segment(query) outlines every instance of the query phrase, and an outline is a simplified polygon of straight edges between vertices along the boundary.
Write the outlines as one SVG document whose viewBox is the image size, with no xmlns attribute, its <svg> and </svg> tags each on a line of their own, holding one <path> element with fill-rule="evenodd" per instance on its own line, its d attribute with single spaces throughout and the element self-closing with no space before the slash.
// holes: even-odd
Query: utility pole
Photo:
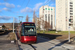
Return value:
<svg viewBox="0 0 75 50">
<path fill-rule="evenodd" d="M 14 32 L 14 16 L 13 18 L 13 34 Z"/>
<path fill-rule="evenodd" d="M 19 16 L 19 23 L 20 25 L 23 19 L 23 16 Z M 21 20 L 20 21 L 20 19 L 21 19 Z"/>
<path fill-rule="evenodd" d="M 23 21 L 23 16 L 19 16 L 19 22 L 21 22 L 20 19 L 21 17 Z"/>
</svg>

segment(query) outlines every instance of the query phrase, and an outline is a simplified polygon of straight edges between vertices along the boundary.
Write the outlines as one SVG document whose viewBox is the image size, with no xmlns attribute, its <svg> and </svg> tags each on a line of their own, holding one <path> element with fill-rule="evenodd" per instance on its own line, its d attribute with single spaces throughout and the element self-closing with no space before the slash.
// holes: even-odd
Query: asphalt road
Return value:
<svg viewBox="0 0 75 50">
<path fill-rule="evenodd" d="M 8 33 L 4 33 L 6 34 L 0 35 L 0 50 L 18 50 L 16 49 L 21 50 L 75 50 L 75 47 L 67 44 L 63 44 L 57 40 L 55 39 L 52 40 L 48 39 L 38 36 L 37 39 L 37 43 L 36 44 L 32 44 L 28 45 L 29 44 L 24 44 L 20 43 L 19 39 L 18 42 L 18 47 L 15 43 L 11 43 L 11 41 L 9 40 L 7 40 Z"/>
<path fill-rule="evenodd" d="M 11 41 L 7 39 L 8 33 L 10 32 L 6 32 L 2 34 L 0 31 L 1 35 L 0 33 L 0 50 L 17 50 L 18 48 L 16 44 L 15 43 L 11 43 Z"/>
<path fill-rule="evenodd" d="M 57 40 L 53 39 L 55 40 L 52 40 L 44 38 L 38 36 L 37 39 L 37 44 L 31 44 L 31 45 L 19 43 L 21 42 L 18 40 L 19 45 L 19 49 L 21 50 L 75 50 L 74 46 L 71 46 L 66 44 L 62 44 Z M 36 49 L 34 49 L 34 48 L 35 48 Z"/>
</svg>

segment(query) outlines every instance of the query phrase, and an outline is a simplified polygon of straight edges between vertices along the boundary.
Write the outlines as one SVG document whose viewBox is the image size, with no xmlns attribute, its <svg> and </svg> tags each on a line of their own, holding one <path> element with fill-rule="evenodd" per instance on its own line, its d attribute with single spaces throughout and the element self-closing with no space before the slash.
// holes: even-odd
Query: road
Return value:
<svg viewBox="0 0 75 50">
<path fill-rule="evenodd" d="M 55 40 L 52 40 L 40 37 L 39 35 L 37 38 L 37 44 L 30 44 L 32 45 L 24 44 L 20 43 L 20 41 L 18 41 L 19 45 L 19 49 L 21 50 L 75 50 L 74 46 L 70 46 L 66 44 L 62 44 L 57 40 L 53 39 Z M 35 48 L 36 49 L 34 49 L 34 48 Z"/>
<path fill-rule="evenodd" d="M 28 45 L 29 44 L 24 44 L 20 43 L 19 39 L 18 42 L 18 46 L 14 43 L 12 44 L 10 40 L 7 39 L 8 33 L 4 33 L 6 34 L 0 35 L 0 50 L 18 50 L 16 49 L 21 50 L 75 50 L 75 47 L 70 45 L 64 44 L 63 44 L 57 40 L 55 39 L 51 40 L 46 38 L 44 38 L 40 36 L 37 37 L 37 43 L 36 44 L 32 44 Z"/>
<path fill-rule="evenodd" d="M 18 47 L 15 43 L 11 43 L 10 39 L 9 41 L 8 38 L 7 39 L 9 32 L 2 33 L 0 32 L 1 33 L 0 36 L 0 50 L 17 50 L 18 48 Z"/>
</svg>

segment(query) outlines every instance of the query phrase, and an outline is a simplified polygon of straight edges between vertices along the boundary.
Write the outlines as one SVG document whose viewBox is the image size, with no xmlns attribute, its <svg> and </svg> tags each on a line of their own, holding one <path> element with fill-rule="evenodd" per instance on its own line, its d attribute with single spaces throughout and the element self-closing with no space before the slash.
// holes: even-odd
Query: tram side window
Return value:
<svg viewBox="0 0 75 50">
<path fill-rule="evenodd" d="M 21 26 L 21 32 L 22 30 L 21 34 L 23 37 L 24 33 L 24 25 Z"/>
</svg>

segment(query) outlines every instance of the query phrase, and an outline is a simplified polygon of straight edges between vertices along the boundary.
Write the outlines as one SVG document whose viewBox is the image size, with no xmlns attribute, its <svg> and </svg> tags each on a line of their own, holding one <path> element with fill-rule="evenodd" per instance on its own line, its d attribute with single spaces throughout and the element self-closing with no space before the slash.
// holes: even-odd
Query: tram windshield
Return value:
<svg viewBox="0 0 75 50">
<path fill-rule="evenodd" d="M 32 36 L 36 35 L 36 30 L 35 26 L 25 26 L 25 31 L 24 29 L 25 33 L 25 36 Z"/>
</svg>

